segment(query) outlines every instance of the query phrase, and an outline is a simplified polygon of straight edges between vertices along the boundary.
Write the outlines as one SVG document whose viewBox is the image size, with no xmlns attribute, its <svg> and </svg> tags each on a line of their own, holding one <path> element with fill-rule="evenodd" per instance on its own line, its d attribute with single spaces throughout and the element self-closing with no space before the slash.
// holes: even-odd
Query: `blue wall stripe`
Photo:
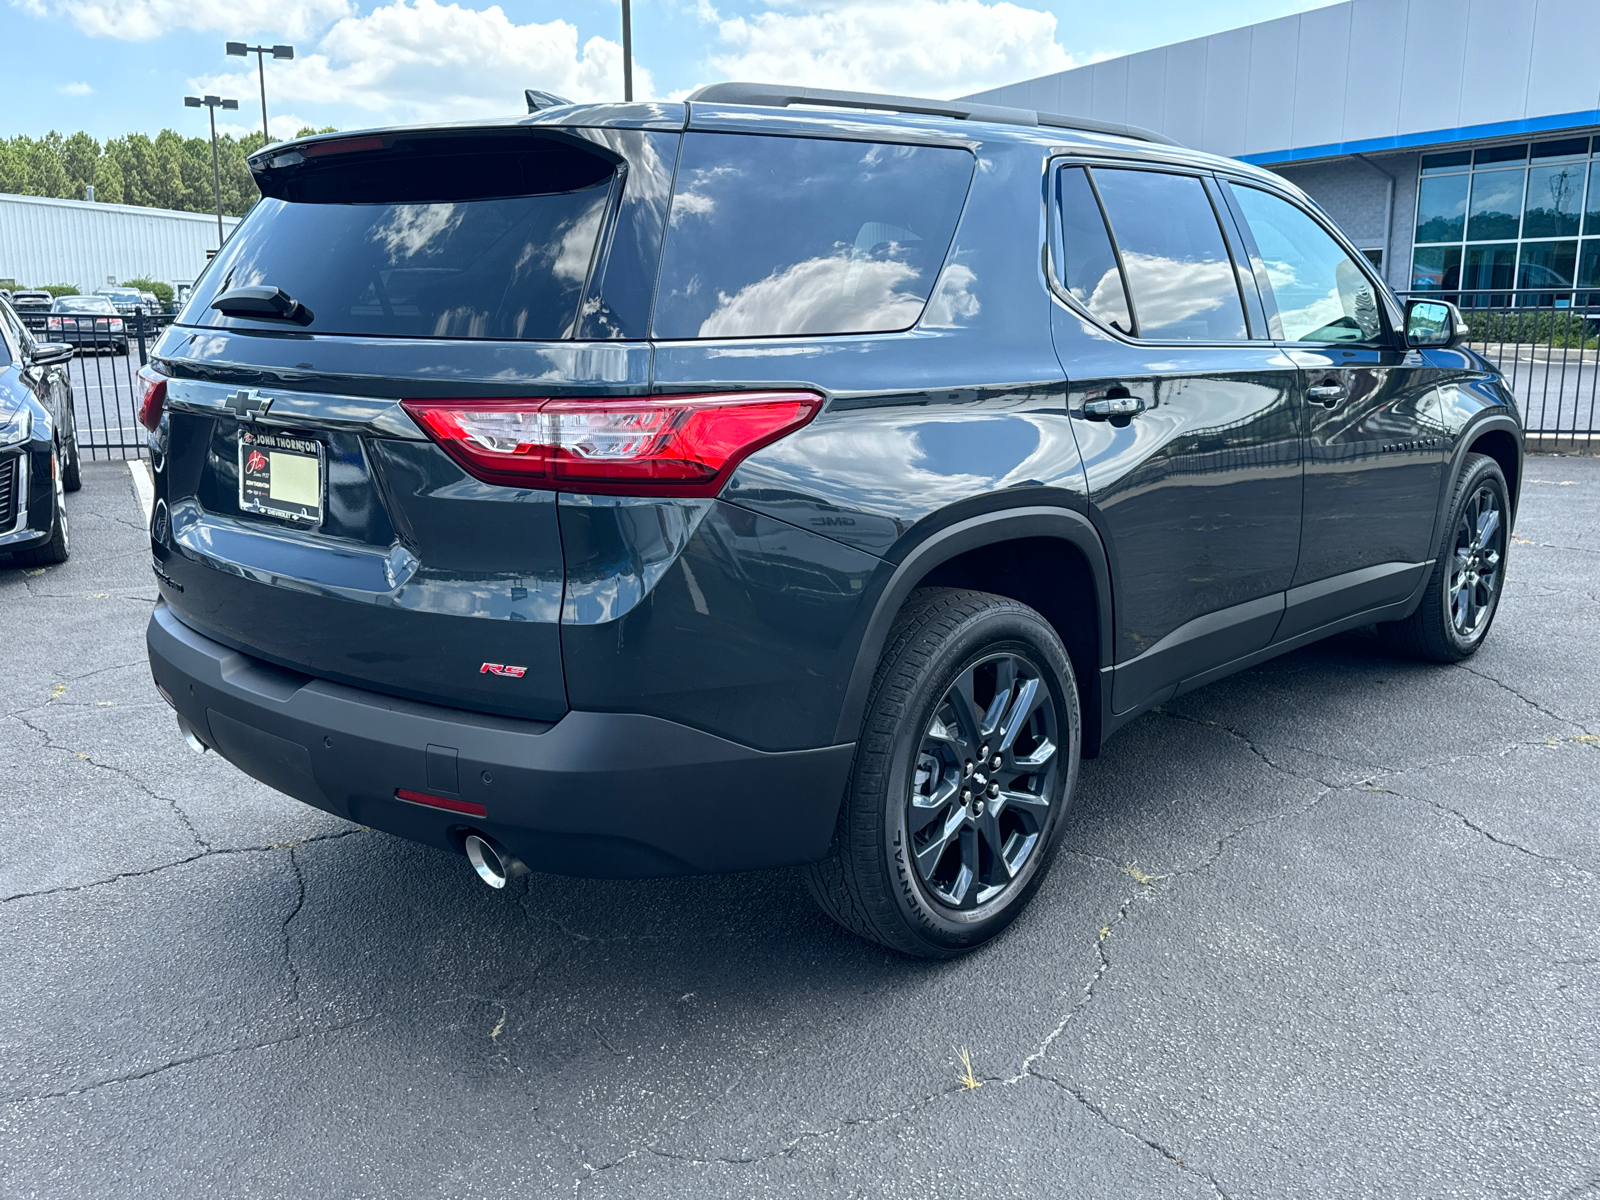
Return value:
<svg viewBox="0 0 1600 1200">
<path fill-rule="evenodd" d="M 1237 156 L 1241 161 L 1261 165 L 1397 150 L 1493 138 L 1508 137 L 1600 125 L 1600 109 L 1563 114 L 1378 138 Z"/>
</svg>

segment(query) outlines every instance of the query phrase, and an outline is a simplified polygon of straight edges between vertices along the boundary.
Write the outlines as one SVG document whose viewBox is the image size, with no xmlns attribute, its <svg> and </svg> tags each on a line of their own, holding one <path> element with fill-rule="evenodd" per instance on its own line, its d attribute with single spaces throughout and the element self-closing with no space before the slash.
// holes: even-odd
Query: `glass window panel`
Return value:
<svg viewBox="0 0 1600 1200">
<path fill-rule="evenodd" d="M 1414 254 L 1411 288 L 1417 291 L 1453 291 L 1459 287 L 1462 251 L 1460 246 L 1416 247 Z"/>
<path fill-rule="evenodd" d="M 1470 176 L 1463 175 L 1423 179 L 1420 188 L 1415 241 L 1419 243 L 1458 242 L 1463 240 Z"/>
<path fill-rule="evenodd" d="M 1529 171 L 1522 234 L 1524 238 L 1576 236 L 1579 232 L 1579 220 L 1588 163 L 1576 163 L 1536 167 Z"/>
<path fill-rule="evenodd" d="M 1535 143 L 1532 148 L 1532 157 L 1535 161 L 1563 157 L 1587 157 L 1589 139 L 1581 137 L 1541 143 Z"/>
<path fill-rule="evenodd" d="M 710 338 L 882 332 L 909 328 L 919 320 L 950 245 L 975 166 L 966 150 L 855 141 L 690 132 L 683 139 L 654 314 L 654 334 L 660 338 Z M 967 289 L 978 280 L 963 267 L 965 281 L 955 302 L 976 312 L 977 300 Z"/>
<path fill-rule="evenodd" d="M 1473 177 L 1467 236 L 1472 241 L 1492 239 L 1517 238 L 1519 230 L 1526 170 L 1477 171 Z"/>
<path fill-rule="evenodd" d="M 1574 240 L 1554 242 L 1527 242 L 1522 246 L 1516 286 L 1520 289 L 1550 288 L 1555 289 L 1571 288 L 1576 274 L 1578 242 Z M 1552 296 L 1547 294 L 1543 296 L 1525 296 L 1518 299 L 1520 304 L 1551 304 Z"/>
<path fill-rule="evenodd" d="M 1470 150 L 1423 156 L 1421 172 L 1425 175 L 1446 171 L 1464 170 L 1470 166 L 1472 156 Z"/>
<path fill-rule="evenodd" d="M 1600 239 L 1591 239 L 1583 242 L 1578 271 L 1578 282 L 1580 286 L 1591 287 L 1600 287 Z"/>
<path fill-rule="evenodd" d="M 1522 162 L 1527 160 L 1529 146 L 1525 143 L 1512 145 L 1482 148 L 1475 152 L 1475 163 L 1479 165 L 1509 162 Z"/>
<path fill-rule="evenodd" d="M 1600 159 L 1590 165 L 1584 230 L 1585 234 L 1600 234 Z"/>
<path fill-rule="evenodd" d="M 1286 339 L 1310 342 L 1367 341 L 1382 335 L 1382 325 L 1374 286 L 1341 246 L 1305 212 L 1280 198 L 1251 187 L 1232 187 L 1258 246 L 1273 290 Z"/>
<path fill-rule="evenodd" d="M 1122 281 L 1100 206 L 1093 193 L 1084 168 L 1074 167 L 1061 170 L 1058 183 L 1062 224 L 1063 260 L 1061 264 L 1062 282 L 1072 296 L 1095 317 L 1125 333 L 1132 333 L 1133 329 Z"/>
<path fill-rule="evenodd" d="M 1504 289 L 1509 293 L 1514 281 L 1517 247 L 1516 242 L 1507 244 L 1467 246 L 1462 275 L 1462 286 L 1466 293 L 1462 298 L 1462 307 L 1505 306 L 1511 299 L 1509 294 L 1494 294 L 1493 289 Z"/>
<path fill-rule="evenodd" d="M 1095 178 L 1122 256 L 1140 337 L 1164 340 L 1209 341 L 1244 340 L 1248 335 L 1235 272 L 1213 208 L 1199 178 L 1139 170 L 1096 169 Z"/>
</svg>

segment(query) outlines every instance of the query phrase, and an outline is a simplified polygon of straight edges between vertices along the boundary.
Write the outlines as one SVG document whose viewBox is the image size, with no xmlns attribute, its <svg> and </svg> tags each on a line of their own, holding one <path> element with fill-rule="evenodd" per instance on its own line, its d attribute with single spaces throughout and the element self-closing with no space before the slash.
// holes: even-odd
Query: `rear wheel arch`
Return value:
<svg viewBox="0 0 1600 1200">
<path fill-rule="evenodd" d="M 856 741 L 874 674 L 896 616 L 915 589 L 929 587 L 965 588 L 1005 596 L 1032 607 L 1051 624 L 1067 650 L 1078 681 L 1083 724 L 1083 756 L 1092 758 L 1098 751 L 1101 728 L 1101 668 L 1110 662 L 1111 579 L 1107 556 L 1099 535 L 1087 517 L 1070 509 L 1036 507 L 976 517 L 947 526 L 916 546 L 900 563 L 876 603 L 857 654 L 843 704 L 835 742 Z"/>
</svg>

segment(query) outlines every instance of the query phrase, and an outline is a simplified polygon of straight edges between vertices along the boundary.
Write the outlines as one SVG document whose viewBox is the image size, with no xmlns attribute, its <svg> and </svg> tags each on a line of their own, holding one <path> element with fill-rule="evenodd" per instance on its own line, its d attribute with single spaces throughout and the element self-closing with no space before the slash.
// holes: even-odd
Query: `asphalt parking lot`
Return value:
<svg viewBox="0 0 1600 1200">
<path fill-rule="evenodd" d="M 1504 603 L 1486 649 L 1458 668 L 1392 660 L 1368 632 L 1345 635 L 1189 695 L 1125 729 L 1085 771 L 1061 859 L 1028 912 L 1000 942 L 955 964 L 911 963 L 851 937 L 823 919 L 792 872 L 628 883 L 533 876 L 513 892 L 491 893 L 453 858 L 338 822 L 187 750 L 144 665 L 143 629 L 154 594 L 140 513 L 123 464 L 86 464 L 70 563 L 38 573 L 0 566 L 0 605 L 7 616 L 0 690 L 0 1194 L 7 1196 L 1229 1197 L 1575 1197 L 1600 1191 L 1600 458 L 1531 458 Z M 954 1059 L 965 1048 L 981 1088 L 962 1087 Z"/>
</svg>

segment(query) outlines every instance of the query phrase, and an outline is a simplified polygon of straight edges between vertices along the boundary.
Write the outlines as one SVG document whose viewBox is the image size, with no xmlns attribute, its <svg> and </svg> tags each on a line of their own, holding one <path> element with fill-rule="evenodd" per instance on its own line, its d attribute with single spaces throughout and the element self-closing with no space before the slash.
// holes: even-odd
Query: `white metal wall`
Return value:
<svg viewBox="0 0 1600 1200">
<path fill-rule="evenodd" d="M 14 278 L 20 285 L 69 284 L 87 292 L 106 285 L 109 276 L 118 281 L 141 276 L 169 283 L 193 282 L 206 265 L 206 251 L 217 247 L 216 216 L 139 207 L 0 194 L 0 278 Z M 224 229 L 231 231 L 239 218 L 223 217 Z"/>
<path fill-rule="evenodd" d="M 1587 113 L 1586 126 L 1600 121 L 1600 0 L 1349 0 L 1343 3 L 1005 86 L 970 97 L 988 102 L 1136 124 L 1167 134 L 1186 145 L 1229 156 L 1287 157 L 1293 151 L 1388 140 L 1395 150 L 1415 143 L 1418 135 L 1490 125 L 1527 125 L 1484 135 L 1533 133 L 1540 118 Z"/>
</svg>

